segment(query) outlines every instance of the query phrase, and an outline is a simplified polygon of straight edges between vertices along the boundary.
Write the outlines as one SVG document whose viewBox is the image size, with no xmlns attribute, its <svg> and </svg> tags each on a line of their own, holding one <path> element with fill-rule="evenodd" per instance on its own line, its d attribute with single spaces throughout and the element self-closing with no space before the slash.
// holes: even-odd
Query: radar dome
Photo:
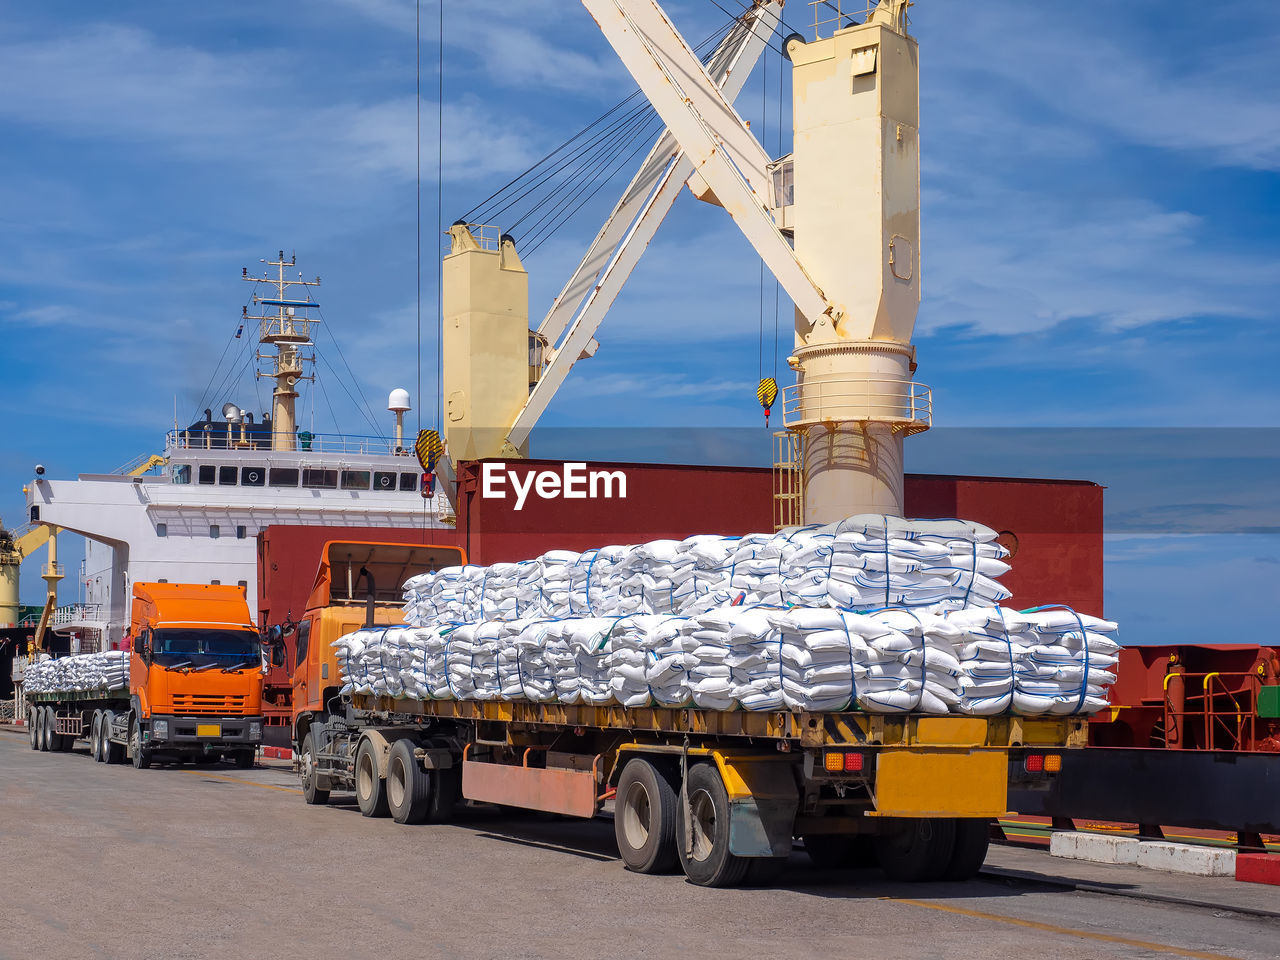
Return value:
<svg viewBox="0 0 1280 960">
<path fill-rule="evenodd" d="M 408 391 L 402 388 L 396 388 L 390 392 L 388 402 L 388 410 L 394 412 L 405 412 L 411 410 L 410 397 Z"/>
</svg>

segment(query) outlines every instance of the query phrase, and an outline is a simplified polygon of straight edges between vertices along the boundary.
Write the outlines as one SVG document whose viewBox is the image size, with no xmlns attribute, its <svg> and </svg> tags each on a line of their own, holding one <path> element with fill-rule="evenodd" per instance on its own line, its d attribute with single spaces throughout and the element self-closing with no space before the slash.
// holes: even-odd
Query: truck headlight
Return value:
<svg viewBox="0 0 1280 960">
<path fill-rule="evenodd" d="M 155 720 L 152 724 L 152 738 L 158 740 L 165 740 L 168 736 L 168 725 L 167 720 Z"/>
<path fill-rule="evenodd" d="M 257 721 L 250 721 L 248 728 L 248 735 L 250 740 L 260 740 L 262 736 L 262 724 Z"/>
</svg>

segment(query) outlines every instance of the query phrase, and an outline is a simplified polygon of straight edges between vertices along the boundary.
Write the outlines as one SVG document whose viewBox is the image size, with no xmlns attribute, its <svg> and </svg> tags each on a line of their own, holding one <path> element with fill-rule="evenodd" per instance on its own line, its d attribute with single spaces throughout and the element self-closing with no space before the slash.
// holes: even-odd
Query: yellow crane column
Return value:
<svg viewBox="0 0 1280 960">
<path fill-rule="evenodd" d="M 928 428 L 931 402 L 927 388 L 911 383 L 915 353 L 910 341 L 920 298 L 919 81 L 917 42 L 906 33 L 904 0 L 883 0 L 865 23 L 849 26 L 807 43 L 792 37 L 785 48 L 793 64 L 794 203 L 791 209 L 796 256 L 836 311 L 812 325 L 797 311 L 795 349 L 790 361 L 799 381 L 784 392 L 784 423 L 803 437 L 804 522 L 821 523 L 858 513 L 903 514 L 903 436 Z"/>
</svg>

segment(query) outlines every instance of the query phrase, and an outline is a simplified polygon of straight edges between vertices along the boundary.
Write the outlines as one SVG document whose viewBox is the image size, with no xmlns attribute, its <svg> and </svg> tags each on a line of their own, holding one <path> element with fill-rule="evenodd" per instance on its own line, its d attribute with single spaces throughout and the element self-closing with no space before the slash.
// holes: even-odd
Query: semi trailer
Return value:
<svg viewBox="0 0 1280 960">
<path fill-rule="evenodd" d="M 332 565 L 321 569 L 305 618 L 306 639 L 297 643 L 293 731 L 295 755 L 307 804 L 324 804 L 334 791 L 353 791 L 362 814 L 406 824 L 448 820 L 462 801 L 490 803 L 586 819 L 611 812 L 620 855 L 629 870 L 650 874 L 680 867 L 692 882 L 713 887 L 764 880 L 782 868 L 798 838 L 814 860 L 832 865 L 871 847 L 889 876 L 906 881 L 972 877 L 985 859 L 990 820 L 1008 813 L 1009 788 L 1047 790 L 1061 769 L 1063 752 L 1083 747 L 1087 739 L 1085 718 L 977 717 L 835 713 L 720 711 L 697 708 L 595 706 L 509 701 L 419 700 L 343 693 L 335 640 L 357 628 L 400 622 L 401 600 L 379 579 L 360 603 L 352 589 L 334 596 Z M 404 546 L 367 544 L 359 548 L 366 571 L 400 569 Z M 460 553 L 458 547 L 421 547 L 421 558 L 441 566 Z"/>
<path fill-rule="evenodd" d="M 127 688 L 28 692 L 26 718 L 33 750 L 68 751 L 77 740 L 87 739 L 93 759 L 107 763 L 130 762 L 142 769 L 156 761 L 217 761 L 226 757 L 242 768 L 252 766 L 262 739 L 262 644 L 241 589 L 227 585 L 137 583 L 133 586 Z"/>
</svg>

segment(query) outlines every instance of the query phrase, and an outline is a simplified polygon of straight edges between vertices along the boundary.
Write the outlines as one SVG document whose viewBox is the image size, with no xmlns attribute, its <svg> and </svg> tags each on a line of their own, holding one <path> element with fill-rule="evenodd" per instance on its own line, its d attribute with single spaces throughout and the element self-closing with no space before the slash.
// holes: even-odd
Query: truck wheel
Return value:
<svg viewBox="0 0 1280 960">
<path fill-rule="evenodd" d="M 385 780 L 379 776 L 375 748 L 371 742 L 366 738 L 361 740 L 355 757 L 355 790 L 359 809 L 364 817 L 386 817 L 389 813 Z"/>
<path fill-rule="evenodd" d="M 101 711 L 94 711 L 92 718 L 90 729 L 90 736 L 89 740 L 91 757 L 96 762 L 100 762 L 104 759 L 102 754 L 101 731 Z"/>
<path fill-rule="evenodd" d="M 53 751 L 57 749 L 54 730 L 55 724 L 55 715 L 52 707 L 44 706 L 42 713 L 43 717 L 42 724 L 42 745 L 41 749 L 46 752 Z"/>
<path fill-rule="evenodd" d="M 151 765 L 152 757 L 151 750 L 142 744 L 139 724 L 137 718 L 130 718 L 130 751 L 134 767 L 138 769 L 148 769 Z"/>
<path fill-rule="evenodd" d="M 305 802 L 312 805 L 323 805 L 328 803 L 330 793 L 329 789 L 322 789 L 317 785 L 319 780 L 318 767 L 311 735 L 308 733 L 303 740 L 299 756 L 300 772 Z"/>
<path fill-rule="evenodd" d="M 456 767 L 431 770 L 431 798 L 428 822 L 435 823 L 447 822 L 452 819 L 457 805 L 461 799 L 461 782 L 460 769 Z"/>
<path fill-rule="evenodd" d="M 950 861 L 943 874 L 943 878 L 947 880 L 963 881 L 971 879 L 979 873 L 988 851 L 990 836 L 990 821 L 985 819 L 961 818 L 955 821 L 955 841 Z"/>
<path fill-rule="evenodd" d="M 615 836 L 621 858 L 628 869 L 641 874 L 665 873 L 674 868 L 677 861 L 675 819 L 677 800 L 675 789 L 664 775 L 648 760 L 636 757 L 631 759 L 623 769 L 617 786 L 614 817 Z"/>
<path fill-rule="evenodd" d="M 876 848 L 880 864 L 890 879 L 907 882 L 921 882 L 939 880 L 950 864 L 955 843 L 955 820 L 942 818 L 886 818 L 885 832 L 877 837 Z"/>
<path fill-rule="evenodd" d="M 28 728 L 30 744 L 30 748 L 34 751 L 38 751 L 41 747 L 40 726 L 40 718 L 41 712 L 39 707 L 28 707 L 26 720 Z"/>
<path fill-rule="evenodd" d="M 408 739 L 400 739 L 393 744 L 388 760 L 386 786 L 387 803 L 391 815 L 395 822 L 403 824 L 419 824 L 426 820 L 430 811 L 432 780 L 414 755 L 415 743 Z"/>
<path fill-rule="evenodd" d="M 727 792 L 714 764 L 699 763 L 689 769 L 686 782 L 687 804 L 677 802 L 677 812 L 675 840 L 681 866 L 687 878 L 693 883 L 704 886 L 723 887 L 736 885 L 743 879 L 748 865 L 748 859 L 733 855 L 729 850 L 730 813 Z M 686 841 L 686 834 L 691 834 L 691 843 Z"/>
<path fill-rule="evenodd" d="M 250 749 L 238 751 L 232 755 L 232 761 L 236 769 L 248 769 L 253 768 L 256 762 L 256 749 Z"/>
<path fill-rule="evenodd" d="M 113 742 L 115 715 L 113 711 L 107 710 L 103 712 L 100 730 L 102 744 L 103 762 L 109 764 L 120 764 L 124 758 L 124 749 L 123 745 Z"/>
</svg>

